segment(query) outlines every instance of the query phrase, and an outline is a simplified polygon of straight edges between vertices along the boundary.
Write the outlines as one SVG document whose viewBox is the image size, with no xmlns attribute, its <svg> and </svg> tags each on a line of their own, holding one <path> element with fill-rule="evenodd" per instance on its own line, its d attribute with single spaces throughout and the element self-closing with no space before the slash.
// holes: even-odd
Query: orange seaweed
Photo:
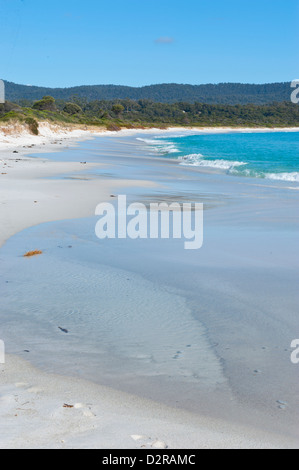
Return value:
<svg viewBox="0 0 299 470">
<path fill-rule="evenodd" d="M 30 257 L 34 256 L 41 255 L 43 252 L 39 250 L 33 250 L 35 251 L 30 251 L 23 255 L 25 257 Z"/>
</svg>

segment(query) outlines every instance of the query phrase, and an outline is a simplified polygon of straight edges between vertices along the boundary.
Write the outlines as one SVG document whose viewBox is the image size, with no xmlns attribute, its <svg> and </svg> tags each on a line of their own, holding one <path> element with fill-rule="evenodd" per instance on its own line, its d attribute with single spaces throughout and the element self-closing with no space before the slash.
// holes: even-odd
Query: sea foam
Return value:
<svg viewBox="0 0 299 470">
<path fill-rule="evenodd" d="M 219 159 L 213 160 L 206 160 L 203 155 L 199 154 L 191 154 L 180 158 L 180 165 L 184 165 L 197 166 L 215 168 L 225 170 L 231 170 L 236 167 L 247 165 L 244 162 L 224 160 Z"/>
<path fill-rule="evenodd" d="M 266 179 L 277 180 L 293 182 L 298 182 L 299 184 L 299 172 L 285 172 L 283 173 L 267 173 L 265 176 Z"/>
<path fill-rule="evenodd" d="M 174 144 L 167 141 L 155 139 L 153 139 L 137 138 L 137 140 L 146 143 L 146 144 L 151 146 L 156 153 L 163 154 L 178 153 L 179 151 Z"/>
</svg>

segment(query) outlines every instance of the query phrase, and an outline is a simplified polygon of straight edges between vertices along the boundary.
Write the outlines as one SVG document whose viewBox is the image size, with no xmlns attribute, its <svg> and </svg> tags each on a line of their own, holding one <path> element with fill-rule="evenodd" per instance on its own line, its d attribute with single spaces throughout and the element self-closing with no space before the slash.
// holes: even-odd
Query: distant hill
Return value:
<svg viewBox="0 0 299 470">
<path fill-rule="evenodd" d="M 15 102 L 22 100 L 38 100 L 47 95 L 52 95 L 55 99 L 68 100 L 74 96 L 84 98 L 89 101 L 98 100 L 114 100 L 121 99 L 142 100 L 146 99 L 151 101 L 164 103 L 185 102 L 193 103 L 197 102 L 211 104 L 266 104 L 277 102 L 289 101 L 291 92 L 290 82 L 255 85 L 251 84 L 229 83 L 212 84 L 202 85 L 168 84 L 162 84 L 140 87 L 133 87 L 113 85 L 104 85 L 80 86 L 69 88 L 48 88 L 42 87 L 21 85 L 10 82 L 5 82 L 6 86 L 6 99 Z"/>
</svg>

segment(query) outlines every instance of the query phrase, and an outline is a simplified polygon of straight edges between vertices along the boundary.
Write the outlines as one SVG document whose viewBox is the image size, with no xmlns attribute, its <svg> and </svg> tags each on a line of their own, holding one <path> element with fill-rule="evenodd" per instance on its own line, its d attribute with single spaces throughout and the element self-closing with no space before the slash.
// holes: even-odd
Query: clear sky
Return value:
<svg viewBox="0 0 299 470">
<path fill-rule="evenodd" d="M 263 83 L 299 79 L 299 0 L 50 0 L 0 0 L 0 78 L 18 83 L 56 87 L 64 87 L 86 84 L 119 84 L 138 86 L 160 83 L 187 83 L 194 84 L 228 82 Z"/>
</svg>

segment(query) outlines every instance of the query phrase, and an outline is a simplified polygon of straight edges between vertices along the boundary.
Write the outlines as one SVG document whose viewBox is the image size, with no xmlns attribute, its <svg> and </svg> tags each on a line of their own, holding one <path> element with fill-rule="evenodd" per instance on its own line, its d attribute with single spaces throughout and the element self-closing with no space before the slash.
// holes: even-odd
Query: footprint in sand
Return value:
<svg viewBox="0 0 299 470">
<path fill-rule="evenodd" d="M 178 359 L 182 356 L 182 352 L 181 351 L 177 351 L 175 355 L 174 354 L 173 359 Z"/>
<path fill-rule="evenodd" d="M 278 408 L 282 410 L 285 410 L 287 407 L 289 405 L 285 402 L 281 400 L 277 400 Z"/>
</svg>

